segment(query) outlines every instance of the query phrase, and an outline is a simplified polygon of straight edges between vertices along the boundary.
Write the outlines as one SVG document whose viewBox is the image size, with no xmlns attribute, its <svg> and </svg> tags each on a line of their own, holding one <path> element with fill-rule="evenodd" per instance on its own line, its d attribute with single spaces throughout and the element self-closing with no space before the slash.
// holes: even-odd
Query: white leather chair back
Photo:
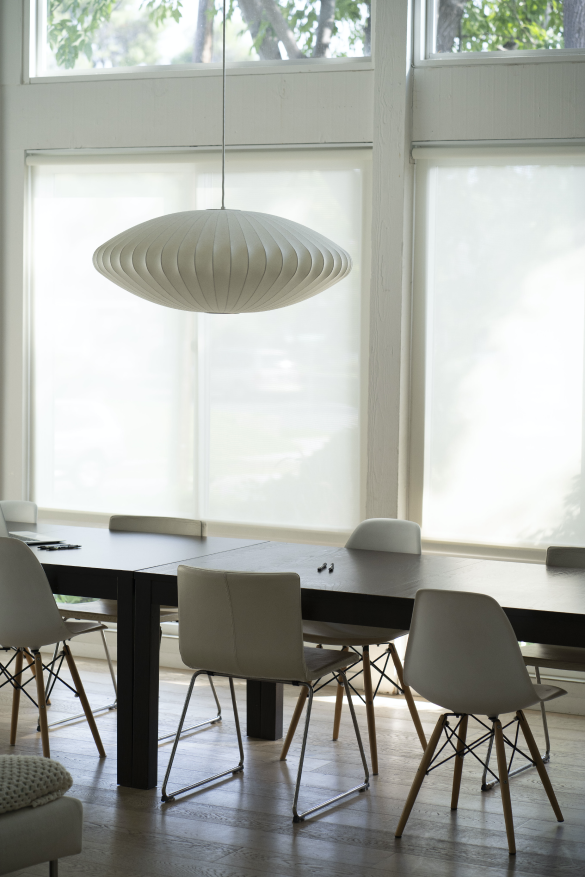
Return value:
<svg viewBox="0 0 585 877">
<path fill-rule="evenodd" d="M 0 502 L 0 507 L 6 521 L 11 521 L 15 522 L 37 524 L 37 504 L 29 501 L 15 501 L 5 500 Z"/>
<path fill-rule="evenodd" d="M 345 548 L 415 554 L 421 555 L 421 531 L 419 525 L 410 521 L 388 518 L 372 518 L 364 521 L 357 526 L 346 543 Z"/>
<path fill-rule="evenodd" d="M 302 625 L 300 579 L 297 573 L 251 573 L 201 569 L 182 565 L 178 569 L 179 629 L 179 646 L 182 659 L 188 667 L 250 678 L 277 679 L 303 681 L 308 679 L 304 656 Z"/>
<path fill-rule="evenodd" d="M 0 503 L 0 538 L 8 538 L 9 534 L 4 517 Z"/>
<path fill-rule="evenodd" d="M 112 531 L 120 531 L 139 532 L 198 537 L 202 535 L 202 521 L 180 518 L 149 516 L 111 515 L 108 528 Z"/>
<path fill-rule="evenodd" d="M 0 643 L 5 646 L 37 648 L 41 646 L 69 639 L 71 635 L 61 617 L 44 571 L 35 554 L 24 542 L 11 538 L 0 538 Z"/>
<path fill-rule="evenodd" d="M 526 708 L 538 700 L 523 659 L 513 628 L 501 607 L 491 596 L 477 593 L 422 589 L 417 592 L 404 666 L 404 681 L 428 700 L 452 712 L 493 716 Z"/>
</svg>

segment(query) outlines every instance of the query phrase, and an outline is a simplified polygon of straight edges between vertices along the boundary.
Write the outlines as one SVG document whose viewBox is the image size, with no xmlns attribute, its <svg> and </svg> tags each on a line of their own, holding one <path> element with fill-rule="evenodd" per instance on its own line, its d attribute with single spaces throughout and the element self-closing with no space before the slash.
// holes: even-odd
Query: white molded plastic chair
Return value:
<svg viewBox="0 0 585 877">
<path fill-rule="evenodd" d="M 109 531 L 123 531 L 198 537 L 202 536 L 202 522 L 198 520 L 171 517 L 126 515 L 111 515 L 109 522 Z"/>
<path fill-rule="evenodd" d="M 10 744 L 15 745 L 21 691 L 35 704 L 26 687 L 32 680 L 22 681 L 24 651 L 29 648 L 34 658 L 34 677 L 36 681 L 40 726 L 44 756 L 50 757 L 50 752 L 43 671 L 54 674 L 53 666 L 57 664 L 56 676 L 65 658 L 74 682 L 73 690 L 79 697 L 100 755 L 105 758 L 105 752 L 72 655 L 67 642 L 75 636 L 100 629 L 104 626 L 93 622 L 67 622 L 63 620 L 56 606 L 48 580 L 36 556 L 26 544 L 11 538 L 0 538 L 0 642 L 6 648 L 14 649 L 15 653 L 4 669 L 3 675 L 9 677 L 2 685 L 11 684 L 13 688 L 13 699 Z M 47 664 L 43 664 L 40 652 L 41 647 L 62 642 L 62 650 Z M 14 673 L 11 668 L 14 662 Z"/>
<path fill-rule="evenodd" d="M 378 764 L 374 706 L 374 700 L 382 678 L 386 678 L 404 695 L 422 747 L 426 747 L 426 739 L 411 691 L 403 682 L 402 664 L 393 641 L 407 634 L 407 630 L 381 628 L 311 621 L 303 621 L 303 635 L 305 642 L 330 646 L 341 646 L 347 652 L 352 648 L 354 655 L 349 654 L 346 670 L 360 663 L 362 667 L 369 740 L 373 774 L 378 774 Z M 421 533 L 419 525 L 410 521 L 387 518 L 373 518 L 364 521 L 357 526 L 344 546 L 349 549 L 380 551 L 421 555 Z M 305 691 L 302 690 L 280 756 L 282 761 L 286 757 L 304 707 Z M 338 740 L 343 699 L 344 687 L 338 684 L 334 717 L 333 740 Z M 370 663 L 369 646 L 388 643 L 385 655 Z M 397 683 L 388 677 L 385 672 L 391 656 L 399 679 Z M 371 664 L 380 672 L 380 680 L 375 692 L 372 685 Z M 384 666 L 380 668 L 376 664 L 384 659 Z M 357 652 L 358 647 L 362 649 L 362 653 Z"/>
<path fill-rule="evenodd" d="M 109 530 L 198 537 L 202 535 L 202 521 L 179 518 L 152 516 L 112 515 L 109 521 Z M 57 604 L 63 618 L 71 618 L 100 621 L 104 627 L 101 631 L 102 640 L 116 697 L 115 702 L 94 710 L 94 714 L 117 708 L 117 680 L 104 631 L 108 622 L 117 623 L 117 601 L 103 599 L 94 601 L 70 604 L 61 602 Z M 174 622 L 178 621 L 178 608 L 169 606 L 160 608 L 160 623 Z M 210 724 L 221 721 L 221 707 L 212 680 L 210 682 L 217 708 L 217 714 L 214 718 L 186 729 L 185 733 L 203 725 Z M 173 738 L 174 734 L 159 736 L 159 741 Z"/>
<path fill-rule="evenodd" d="M 585 672 L 585 648 L 560 646 L 543 644 L 528 644 L 521 648 L 525 664 L 534 667 L 537 684 L 541 682 L 540 669 L 553 669 L 559 671 L 568 670 L 572 671 Z M 550 568 L 569 568 L 585 570 L 585 547 L 550 546 L 547 550 L 546 559 L 546 566 Z M 540 703 L 546 747 L 543 760 L 546 764 L 550 759 L 550 740 L 546 715 L 545 702 Z"/>
<path fill-rule="evenodd" d="M 354 549 L 392 552 L 421 555 L 421 531 L 419 525 L 411 521 L 389 518 L 371 518 L 362 522 L 356 527 L 344 547 Z"/>
<path fill-rule="evenodd" d="M 457 809 L 463 762 L 463 758 L 483 743 L 495 739 L 499 777 L 510 855 L 516 852 L 505 745 L 535 765 L 558 821 L 564 820 L 539 752 L 523 712 L 526 707 L 567 694 L 563 689 L 545 685 L 532 685 L 513 628 L 499 604 L 489 596 L 477 593 L 420 589 L 416 597 L 404 669 L 405 682 L 430 701 L 449 711 L 439 718 L 421 762 L 396 831 L 396 837 L 401 837 L 425 775 L 439 765 L 434 763 L 449 743 L 456 752 L 451 807 Z M 468 717 L 488 716 L 492 727 L 477 719 L 488 732 L 470 745 L 466 741 Z M 521 727 L 530 752 L 530 758 L 516 746 Z M 499 715 L 514 712 L 516 716 L 503 728 Z M 516 734 L 513 742 L 503 733 L 509 725 L 515 725 Z M 444 731 L 448 740 L 433 759 L 434 753 Z M 455 719 L 453 729 L 449 719 Z"/>
<path fill-rule="evenodd" d="M 24 523 L 36 524 L 38 508 L 34 502 L 28 501 L 23 501 L 5 500 L 0 502 L 0 507 L 5 521 Z"/>
<path fill-rule="evenodd" d="M 293 806 L 293 822 L 302 821 L 307 815 L 351 794 L 369 788 L 369 775 L 350 692 L 342 667 L 347 658 L 336 651 L 307 648 L 303 645 L 300 578 L 296 573 L 250 573 L 200 569 L 181 565 L 178 570 L 179 616 L 179 645 L 182 659 L 190 668 L 203 668 L 194 673 L 190 684 L 162 789 L 162 802 L 170 801 L 177 795 L 229 774 L 235 774 L 243 770 L 244 755 L 233 682 L 234 678 L 286 683 L 301 686 L 307 691 L 308 705 Z M 299 814 L 297 807 L 313 697 L 312 681 L 336 669 L 343 678 L 365 775 L 363 783 Z M 241 761 L 236 766 L 167 795 L 167 785 L 195 680 L 201 674 L 226 676 L 229 680 Z"/>
</svg>

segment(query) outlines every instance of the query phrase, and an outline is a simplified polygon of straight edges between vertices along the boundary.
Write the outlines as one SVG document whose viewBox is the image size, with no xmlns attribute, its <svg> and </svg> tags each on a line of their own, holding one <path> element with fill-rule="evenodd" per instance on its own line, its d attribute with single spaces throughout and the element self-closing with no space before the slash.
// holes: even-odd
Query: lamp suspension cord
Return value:
<svg viewBox="0 0 585 877">
<path fill-rule="evenodd" d="M 226 0 L 223 0 L 223 22 L 222 45 L 222 67 L 223 89 L 223 98 L 222 102 L 223 106 L 222 123 L 222 198 L 221 209 L 225 210 L 225 132 L 226 110 Z"/>
</svg>

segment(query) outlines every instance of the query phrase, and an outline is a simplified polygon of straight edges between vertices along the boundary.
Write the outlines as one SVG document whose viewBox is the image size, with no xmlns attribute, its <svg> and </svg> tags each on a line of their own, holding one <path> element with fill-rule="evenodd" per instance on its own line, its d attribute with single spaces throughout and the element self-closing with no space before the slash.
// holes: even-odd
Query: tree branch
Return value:
<svg viewBox="0 0 585 877">
<path fill-rule="evenodd" d="M 193 63 L 208 63 L 212 61 L 213 45 L 213 22 L 215 7 L 210 7 L 214 0 L 199 0 L 197 21 L 193 53 Z"/>
<path fill-rule="evenodd" d="M 452 52 L 454 40 L 459 36 L 462 17 L 467 0 L 440 0 L 438 16 L 436 45 L 435 52 Z"/>
<path fill-rule="evenodd" d="M 585 48 L 585 0 L 564 0 L 563 6 L 564 32 L 564 48 Z"/>
<path fill-rule="evenodd" d="M 280 7 L 276 4 L 275 0 L 260 0 L 264 13 L 276 35 L 277 39 L 282 42 L 285 48 L 289 59 L 306 57 L 299 47 L 292 32 L 282 14 Z"/>
<path fill-rule="evenodd" d="M 330 44 L 335 23 L 335 14 L 336 0 L 321 0 L 316 39 L 313 55 L 314 58 L 326 57 Z"/>
<path fill-rule="evenodd" d="M 282 56 L 278 44 L 278 40 L 273 34 L 270 28 L 263 27 L 263 10 L 261 6 L 261 0 L 238 0 L 239 7 L 245 22 L 253 38 L 255 47 L 259 55 L 262 60 L 282 60 Z"/>
</svg>

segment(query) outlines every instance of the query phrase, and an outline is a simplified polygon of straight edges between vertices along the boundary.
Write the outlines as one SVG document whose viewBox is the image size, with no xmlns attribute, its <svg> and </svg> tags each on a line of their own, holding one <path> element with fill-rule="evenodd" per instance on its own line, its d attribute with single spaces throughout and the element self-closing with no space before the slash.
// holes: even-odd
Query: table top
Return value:
<svg viewBox="0 0 585 877">
<path fill-rule="evenodd" d="M 181 563 L 202 568 L 262 572 L 298 572 L 303 591 L 315 590 L 397 598 L 413 601 L 419 588 L 433 588 L 486 593 L 491 595 L 505 608 L 585 615 L 585 570 L 553 568 L 540 564 L 427 554 L 415 555 L 286 543 L 263 542 L 231 552 L 204 557 L 195 555 Z M 150 569 L 143 569 L 136 580 L 145 575 L 176 581 L 178 561 Z M 326 561 L 334 564 L 334 572 L 318 572 L 317 567 Z"/>
<path fill-rule="evenodd" d="M 80 544 L 82 548 L 62 551 L 48 551 L 32 546 L 33 550 L 44 567 L 54 566 L 125 572 L 131 572 L 148 567 L 202 557 L 210 553 L 225 552 L 258 544 L 259 540 L 241 539 L 221 537 L 194 537 L 120 531 L 112 531 L 102 528 L 69 526 L 45 523 L 41 521 L 37 525 L 12 522 L 6 522 L 9 530 L 38 532 L 55 537 L 72 544 Z"/>
</svg>

